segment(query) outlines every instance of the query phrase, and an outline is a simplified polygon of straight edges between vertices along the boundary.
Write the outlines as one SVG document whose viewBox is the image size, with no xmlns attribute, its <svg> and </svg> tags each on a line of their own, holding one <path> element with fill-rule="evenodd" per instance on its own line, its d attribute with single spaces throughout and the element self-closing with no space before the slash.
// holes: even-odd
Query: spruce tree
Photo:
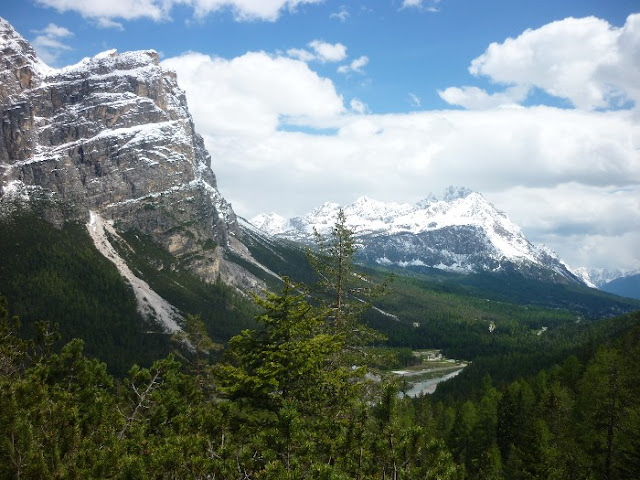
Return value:
<svg viewBox="0 0 640 480">
<path fill-rule="evenodd" d="M 340 208 L 335 222 L 328 236 L 324 236 L 315 230 L 316 250 L 308 250 L 308 259 L 318 279 L 315 285 L 311 286 L 311 292 L 319 303 L 327 312 L 326 316 L 329 329 L 343 335 L 345 344 L 343 353 L 344 361 L 361 364 L 367 361 L 363 347 L 386 339 L 381 333 L 365 325 L 362 320 L 365 312 L 372 307 L 372 302 L 384 293 L 392 277 L 381 283 L 376 283 L 355 269 L 355 255 L 357 251 L 355 232 L 348 227 L 345 212 Z"/>
</svg>

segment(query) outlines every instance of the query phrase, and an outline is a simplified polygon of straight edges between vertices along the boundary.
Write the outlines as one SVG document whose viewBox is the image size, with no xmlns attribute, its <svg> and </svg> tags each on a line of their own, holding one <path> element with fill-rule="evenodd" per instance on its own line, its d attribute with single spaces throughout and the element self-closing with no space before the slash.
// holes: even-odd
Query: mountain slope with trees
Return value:
<svg viewBox="0 0 640 480">
<path fill-rule="evenodd" d="M 309 289 L 285 279 L 280 292 L 257 298 L 257 329 L 247 329 L 231 339 L 220 360 L 213 362 L 218 346 L 208 338 L 201 319 L 187 315 L 187 327 L 174 344 L 174 352 L 145 369 L 134 364 L 124 378 L 112 378 L 105 365 L 84 355 L 82 340 L 73 340 L 57 350 L 56 333 L 39 323 L 34 341 L 21 338 L 19 319 L 9 316 L 5 300 L 0 302 L 0 478 L 160 478 L 327 479 L 421 478 L 430 479 L 631 478 L 640 467 L 640 390 L 640 313 L 598 322 L 584 322 L 582 333 L 567 346 L 545 343 L 558 359 L 533 372 L 521 370 L 514 381 L 495 381 L 472 364 L 467 370 L 482 381 L 454 394 L 452 389 L 412 399 L 400 397 L 397 382 L 367 366 L 371 351 L 364 347 L 359 284 L 374 286 L 362 274 L 352 275 L 352 244 L 348 232 L 338 225 L 322 252 L 332 252 L 317 262 L 318 289 Z M 511 351 L 511 360 L 527 360 L 526 352 Z"/>
</svg>

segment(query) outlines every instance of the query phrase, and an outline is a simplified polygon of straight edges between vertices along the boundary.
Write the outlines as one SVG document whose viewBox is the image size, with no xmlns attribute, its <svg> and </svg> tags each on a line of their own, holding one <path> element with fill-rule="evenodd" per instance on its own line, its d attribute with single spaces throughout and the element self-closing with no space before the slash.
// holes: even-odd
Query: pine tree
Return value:
<svg viewBox="0 0 640 480">
<path fill-rule="evenodd" d="M 206 368 L 210 356 L 212 351 L 219 351 L 223 347 L 213 341 L 209 335 L 205 323 L 199 315 L 186 314 L 184 321 L 183 330 L 173 335 L 172 339 L 176 347 L 176 353 L 183 361 L 193 364 L 196 385 L 202 388 L 204 384 L 212 384 L 202 376 L 207 376 L 208 372 Z"/>
<path fill-rule="evenodd" d="M 366 361 L 366 354 L 361 347 L 382 341 L 385 337 L 379 332 L 363 324 L 362 319 L 364 313 L 372 306 L 372 302 L 384 293 L 392 277 L 379 284 L 375 283 L 360 272 L 356 272 L 354 260 L 357 250 L 354 231 L 347 226 L 345 213 L 341 208 L 329 235 L 325 237 L 315 231 L 316 243 L 316 251 L 308 251 L 308 259 L 319 281 L 310 289 L 315 297 L 327 311 L 328 326 L 331 330 L 344 336 L 345 346 L 344 357 L 344 361 L 361 364 Z"/>
<path fill-rule="evenodd" d="M 360 396 L 363 383 L 362 370 L 345 367 L 335 362 L 335 358 L 344 346 L 342 335 L 327 332 L 323 315 L 309 305 L 300 291 L 288 278 L 284 278 L 283 291 L 278 294 L 269 293 L 266 298 L 256 298 L 257 302 L 265 311 L 256 318 L 260 328 L 256 330 L 246 330 L 231 339 L 222 361 L 214 367 L 219 395 L 241 407 L 238 413 L 256 438 L 262 438 L 255 446 L 263 452 L 265 468 L 274 469 L 276 464 L 267 462 L 271 455 L 272 460 L 289 471 L 318 458 L 328 462 L 332 455 L 332 446 L 351 413 L 351 406 Z"/>
</svg>

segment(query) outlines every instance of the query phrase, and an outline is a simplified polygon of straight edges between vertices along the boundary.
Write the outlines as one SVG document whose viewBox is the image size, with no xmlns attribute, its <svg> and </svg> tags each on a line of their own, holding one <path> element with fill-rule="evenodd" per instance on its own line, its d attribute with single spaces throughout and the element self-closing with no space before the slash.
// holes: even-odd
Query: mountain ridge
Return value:
<svg viewBox="0 0 640 480">
<path fill-rule="evenodd" d="M 249 221 L 258 228 L 276 237 L 307 243 L 313 240 L 314 230 L 322 234 L 327 233 L 335 220 L 338 211 L 341 207 L 345 214 L 347 225 L 353 229 L 361 247 L 360 257 L 370 262 L 383 265 L 426 267 L 458 272 L 498 271 L 509 266 L 524 271 L 531 266 L 551 271 L 558 281 L 581 282 L 551 250 L 543 246 L 535 246 L 528 241 L 518 226 L 509 220 L 505 213 L 497 209 L 480 194 L 463 187 L 451 186 L 439 198 L 432 194 L 413 205 L 407 203 L 381 202 L 363 196 L 343 207 L 335 203 L 327 202 L 305 215 L 287 220 L 276 214 L 260 214 Z"/>
</svg>

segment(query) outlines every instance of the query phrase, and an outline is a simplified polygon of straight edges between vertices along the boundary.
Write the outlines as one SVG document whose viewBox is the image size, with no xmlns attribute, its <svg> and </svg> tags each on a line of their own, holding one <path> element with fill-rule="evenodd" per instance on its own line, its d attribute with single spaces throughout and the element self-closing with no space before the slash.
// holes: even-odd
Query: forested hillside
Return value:
<svg viewBox="0 0 640 480">
<path fill-rule="evenodd" d="M 105 365 L 84 355 L 81 340 L 73 340 L 55 354 L 52 345 L 56 336 L 42 329 L 36 342 L 20 339 L 17 319 L 9 319 L 4 302 L 0 311 L 0 478 L 358 478 L 499 479 L 632 478 L 640 467 L 640 391 L 640 314 L 618 319 L 628 327 L 594 351 L 586 348 L 580 357 L 572 355 L 536 375 L 496 388 L 487 374 L 480 387 L 467 398 L 454 401 L 444 396 L 401 399 L 393 379 L 370 380 L 364 367 L 352 369 L 341 354 L 356 345 L 339 329 L 326 329 L 326 317 L 320 316 L 288 282 L 282 292 L 259 301 L 263 313 L 256 319 L 262 328 L 233 337 L 222 361 L 212 366 L 206 362 L 215 346 L 207 341 L 198 318 L 190 317 L 189 340 L 198 350 L 178 351 L 147 369 L 134 366 L 123 380 L 110 376 Z"/>
<path fill-rule="evenodd" d="M 0 294 L 8 298 L 10 311 L 21 318 L 26 336 L 34 336 L 36 321 L 48 321 L 57 326 L 65 342 L 78 337 L 84 341 L 86 353 L 107 362 L 111 373 L 125 374 L 133 363 L 148 366 L 169 352 L 169 338 L 155 322 L 143 319 L 137 311 L 136 301 L 130 286 L 120 275 L 114 264 L 97 251 L 83 224 L 68 223 L 59 229 L 32 214 L 17 214 L 2 219 L 0 226 Z M 122 249 L 131 267 L 165 298 L 185 313 L 200 314 L 207 325 L 210 335 L 222 343 L 245 327 L 254 325 L 255 308 L 250 299 L 241 296 L 231 288 L 219 282 L 207 284 L 185 269 L 175 257 L 140 233 L 124 235 L 130 248 Z"/>
<path fill-rule="evenodd" d="M 246 329 L 231 338 L 224 348 L 212 340 L 202 316 L 186 315 L 182 331 L 166 341 L 171 352 L 147 368 L 131 364 L 127 374 L 112 376 L 109 366 L 85 354 L 82 340 L 73 339 L 60 348 L 57 331 L 45 323 L 32 323 L 33 339 L 24 339 L 19 318 L 10 316 L 6 300 L 0 301 L 0 478 L 70 478 L 379 479 L 471 479 L 632 478 L 640 468 L 640 312 L 597 322 L 576 322 L 573 313 L 561 312 L 554 318 L 547 310 L 503 305 L 482 309 L 487 299 L 464 301 L 450 292 L 431 293 L 434 305 L 424 304 L 429 317 L 439 318 L 432 332 L 471 316 L 485 315 L 456 330 L 469 349 L 475 326 L 493 322 L 506 333 L 487 344 L 479 333 L 474 360 L 455 380 L 440 385 L 436 394 L 403 399 L 398 378 L 377 368 L 400 364 L 390 356 L 400 351 L 407 361 L 410 351 L 370 347 L 384 344 L 380 333 L 363 324 L 363 312 L 388 286 L 353 270 L 353 235 L 339 220 L 331 238 L 320 239 L 318 253 L 309 256 L 318 282 L 306 286 L 284 278 L 278 292 L 255 297 L 255 329 Z M 129 259 L 169 296 L 176 288 L 168 271 L 181 272 L 170 257 L 157 257 L 152 243 L 134 232 L 125 235 L 135 254 Z M 83 232 L 71 226 L 46 232 L 45 245 L 20 258 L 27 263 L 39 251 L 57 252 L 72 269 L 96 258 L 79 247 Z M 404 284 L 405 313 L 413 308 Z M 26 241 L 27 230 L 22 232 L 11 245 Z M 65 236 L 66 228 L 75 233 L 75 245 Z M 533 333 L 543 323 L 550 325 L 549 331 Z M 194 303 L 208 298 L 195 290 Z M 66 254 L 83 260 L 74 263 Z"/>
<path fill-rule="evenodd" d="M 488 374 L 484 375 L 481 386 L 465 399 L 452 402 L 444 391 L 434 398 L 425 397 L 414 401 L 418 412 L 436 412 L 438 433 L 445 439 L 457 463 L 465 467 L 466 478 L 545 479 L 590 478 L 623 479 L 635 478 L 640 470 L 640 388 L 640 313 L 635 313 L 616 320 L 591 332 L 593 341 L 578 349 L 578 355 L 568 356 L 534 376 L 522 376 L 516 381 L 496 388 Z M 616 335 L 607 339 L 607 332 L 616 331 Z M 503 365 L 507 366 L 510 359 L 504 357 Z M 434 404 L 439 397 L 445 400 Z"/>
</svg>

